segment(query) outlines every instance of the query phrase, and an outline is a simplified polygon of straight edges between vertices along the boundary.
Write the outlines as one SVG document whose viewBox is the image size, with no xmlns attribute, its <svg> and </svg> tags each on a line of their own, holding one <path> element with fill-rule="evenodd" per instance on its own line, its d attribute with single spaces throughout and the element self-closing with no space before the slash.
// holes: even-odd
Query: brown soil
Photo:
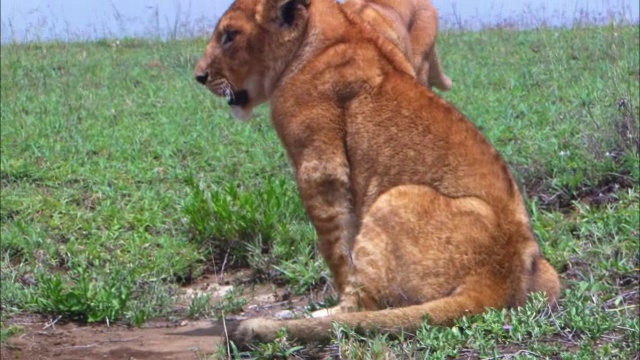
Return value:
<svg viewBox="0 0 640 360">
<path fill-rule="evenodd" d="M 253 286 L 252 291 L 246 290 L 243 295 L 249 301 L 243 308 L 244 312 L 228 318 L 224 322 L 213 319 L 201 320 L 150 321 L 138 328 L 115 324 L 85 325 L 81 324 L 56 322 L 52 323 L 51 319 L 31 315 L 14 317 L 5 322 L 5 326 L 16 326 L 22 330 L 0 346 L 2 360 L 17 359 L 40 360 L 57 359 L 74 360 L 97 359 L 140 360 L 207 359 L 220 346 L 226 346 L 225 332 L 232 332 L 239 320 L 251 317 L 274 315 L 287 310 L 293 310 L 300 314 L 308 303 L 307 297 L 289 297 L 284 289 L 273 290 L 270 284 Z M 224 294 L 225 287 L 218 286 L 212 275 L 201 277 L 198 281 L 185 289 L 185 294 L 207 292 L 212 293 L 212 301 L 219 301 Z M 189 304 L 186 299 L 183 304 Z"/>
<path fill-rule="evenodd" d="M 47 324 L 35 322 L 25 327 L 25 332 L 14 336 L 2 348 L 1 359 L 31 359 L 35 360 L 56 359 L 74 360 L 87 359 L 123 359 L 127 360 L 160 359 L 200 359 L 214 352 L 224 338 L 224 330 L 221 324 L 207 321 L 196 321 L 179 327 L 137 328 L 130 328 L 122 326 L 82 326 L 72 323 L 41 330 Z"/>
</svg>

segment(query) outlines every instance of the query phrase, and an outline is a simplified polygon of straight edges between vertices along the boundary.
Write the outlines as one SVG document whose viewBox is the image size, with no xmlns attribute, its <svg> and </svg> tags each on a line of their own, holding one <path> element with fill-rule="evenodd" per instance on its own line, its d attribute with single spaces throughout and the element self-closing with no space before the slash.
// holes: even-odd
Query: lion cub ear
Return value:
<svg viewBox="0 0 640 360">
<path fill-rule="evenodd" d="M 278 3 L 278 7 L 280 22 L 280 27 L 289 27 L 293 26 L 296 21 L 296 17 L 298 14 L 298 7 L 301 6 L 307 9 L 311 2 L 311 0 L 279 0 Z"/>
</svg>

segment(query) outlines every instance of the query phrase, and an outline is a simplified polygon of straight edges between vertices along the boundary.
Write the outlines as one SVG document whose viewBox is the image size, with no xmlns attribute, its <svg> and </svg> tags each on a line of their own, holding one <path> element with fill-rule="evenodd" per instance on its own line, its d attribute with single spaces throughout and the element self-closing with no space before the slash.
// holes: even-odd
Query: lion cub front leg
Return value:
<svg viewBox="0 0 640 360">
<path fill-rule="evenodd" d="M 332 273 L 339 293 L 343 294 L 351 264 L 350 254 L 357 229 L 357 223 L 352 204 L 352 197 L 349 191 L 349 170 L 346 160 L 340 156 L 335 156 L 331 159 L 331 155 L 324 153 L 318 153 L 318 157 L 324 155 L 324 158 L 311 158 L 301 161 L 297 169 L 297 180 L 300 193 L 306 210 L 316 230 L 319 240 L 319 250 Z"/>
</svg>

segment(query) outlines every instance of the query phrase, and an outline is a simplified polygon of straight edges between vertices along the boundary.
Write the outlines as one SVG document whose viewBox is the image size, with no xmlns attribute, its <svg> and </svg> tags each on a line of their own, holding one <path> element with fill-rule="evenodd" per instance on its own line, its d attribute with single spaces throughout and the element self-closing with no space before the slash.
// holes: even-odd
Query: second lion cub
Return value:
<svg viewBox="0 0 640 360">
<path fill-rule="evenodd" d="M 346 0 L 342 5 L 342 7 L 359 15 L 368 24 L 400 49 L 410 61 L 415 70 L 418 81 L 428 88 L 435 87 L 444 91 L 449 91 L 453 83 L 445 74 L 440 62 L 436 48 L 436 43 L 438 32 L 438 13 L 430 0 Z"/>
</svg>

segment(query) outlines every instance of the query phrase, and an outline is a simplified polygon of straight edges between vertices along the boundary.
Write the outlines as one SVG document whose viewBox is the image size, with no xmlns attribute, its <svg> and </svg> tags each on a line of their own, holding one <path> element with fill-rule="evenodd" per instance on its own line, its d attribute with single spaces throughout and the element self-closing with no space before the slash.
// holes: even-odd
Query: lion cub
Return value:
<svg viewBox="0 0 640 360">
<path fill-rule="evenodd" d="M 415 70 L 418 81 L 429 88 L 433 86 L 444 91 L 449 91 L 453 83 L 444 73 L 436 49 L 436 42 L 438 31 L 438 13 L 430 0 L 346 0 L 342 5 L 342 7 L 359 15 L 373 28 L 386 38 L 392 42 L 402 51 L 412 64 Z"/>
<path fill-rule="evenodd" d="M 256 104 L 271 103 L 271 120 L 295 170 L 296 181 L 305 209 L 317 232 L 320 251 L 332 273 L 341 295 L 338 310 L 328 317 L 279 321 L 261 318 L 243 321 L 231 337 L 238 342 L 274 340 L 280 328 L 286 328 L 290 337 L 308 341 L 330 338 L 334 321 L 363 329 L 375 328 L 391 332 L 416 331 L 425 320 L 433 324 L 448 324 L 463 316 L 482 313 L 487 309 L 523 306 L 530 292 L 543 291 L 552 305 L 561 291 L 558 275 L 542 254 L 532 231 L 522 195 L 502 156 L 460 111 L 415 81 L 415 71 L 398 48 L 372 31 L 359 16 L 342 8 L 335 0 L 236 0 L 221 18 L 195 71 L 195 78 L 217 96 L 227 97 L 235 116 L 248 117 Z"/>
</svg>

